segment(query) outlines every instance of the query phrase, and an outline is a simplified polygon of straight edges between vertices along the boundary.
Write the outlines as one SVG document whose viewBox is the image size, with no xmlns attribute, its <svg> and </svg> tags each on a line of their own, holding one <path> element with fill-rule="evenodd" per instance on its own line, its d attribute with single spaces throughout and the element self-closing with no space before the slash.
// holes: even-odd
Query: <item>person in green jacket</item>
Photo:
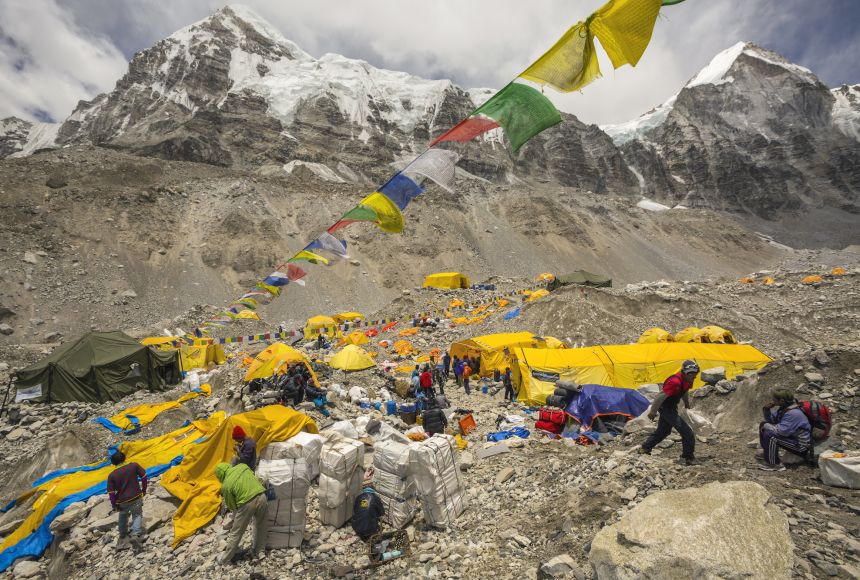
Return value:
<svg viewBox="0 0 860 580">
<path fill-rule="evenodd" d="M 253 517 L 255 523 L 252 547 L 256 557 L 260 557 L 264 551 L 268 532 L 266 519 L 268 507 L 265 488 L 246 464 L 242 463 L 232 466 L 227 463 L 218 463 L 215 468 L 215 475 L 221 483 L 221 493 L 226 507 L 235 513 L 233 523 L 228 535 L 226 548 L 219 560 L 222 564 L 232 562 L 244 533 Z"/>
</svg>

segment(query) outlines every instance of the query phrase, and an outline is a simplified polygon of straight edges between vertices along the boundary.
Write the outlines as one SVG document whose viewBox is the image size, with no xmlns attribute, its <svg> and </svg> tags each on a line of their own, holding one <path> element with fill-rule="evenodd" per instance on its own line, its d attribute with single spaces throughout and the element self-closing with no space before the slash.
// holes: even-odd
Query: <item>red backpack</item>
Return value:
<svg viewBox="0 0 860 580">
<path fill-rule="evenodd" d="M 798 401 L 798 405 L 807 417 L 810 423 L 812 430 L 812 437 L 815 442 L 822 441 L 828 438 L 832 426 L 831 413 L 830 409 L 823 403 L 819 401 Z"/>
</svg>

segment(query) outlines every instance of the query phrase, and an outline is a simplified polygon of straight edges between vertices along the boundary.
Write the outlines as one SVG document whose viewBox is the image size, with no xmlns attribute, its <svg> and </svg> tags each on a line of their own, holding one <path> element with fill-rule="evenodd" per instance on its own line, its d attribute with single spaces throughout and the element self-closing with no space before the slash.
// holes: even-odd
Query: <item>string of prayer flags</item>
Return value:
<svg viewBox="0 0 860 580">
<path fill-rule="evenodd" d="M 421 175 L 433 181 L 446 190 L 453 193 L 453 187 L 455 176 L 455 166 L 460 156 L 454 151 L 442 149 L 428 149 L 403 169 L 402 173 L 409 173 Z"/>
<path fill-rule="evenodd" d="M 585 22 L 579 22 L 573 26 L 542 56 L 525 70 L 519 77 L 535 83 L 548 85 L 562 92 L 577 91 L 601 75 L 591 31 Z"/>
<path fill-rule="evenodd" d="M 426 190 L 414 181 L 402 173 L 397 173 L 387 182 L 377 190 L 387 197 L 398 206 L 401 211 L 405 209 L 412 199 L 423 193 Z"/>
<path fill-rule="evenodd" d="M 356 222 L 373 222 L 383 231 L 389 233 L 399 233 L 403 231 L 404 225 L 402 213 L 396 204 L 382 193 L 375 192 L 362 199 L 357 206 L 348 212 L 335 224 L 329 228 L 328 234 Z"/>
<path fill-rule="evenodd" d="M 512 82 L 479 107 L 466 119 L 431 143 L 431 147 L 439 142 L 450 141 L 465 142 L 484 132 L 500 126 L 504 131 L 514 152 L 534 136 L 561 121 L 561 115 L 549 100 L 538 90 L 528 85 Z"/>
<path fill-rule="evenodd" d="M 287 261 L 291 263 L 293 262 L 304 261 L 309 262 L 313 264 L 321 263 L 326 265 L 329 264 L 329 260 L 315 253 L 305 249 L 304 248 Z"/>
<path fill-rule="evenodd" d="M 342 259 L 348 260 L 349 256 L 346 250 L 346 240 L 339 240 L 327 232 L 323 232 L 320 236 L 305 247 L 305 250 L 313 250 L 317 249 L 327 251 Z"/>
</svg>

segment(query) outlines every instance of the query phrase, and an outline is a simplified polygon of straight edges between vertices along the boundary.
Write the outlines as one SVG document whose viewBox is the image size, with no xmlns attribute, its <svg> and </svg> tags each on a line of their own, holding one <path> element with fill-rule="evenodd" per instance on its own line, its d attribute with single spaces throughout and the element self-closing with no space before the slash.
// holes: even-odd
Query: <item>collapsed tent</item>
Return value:
<svg viewBox="0 0 860 580">
<path fill-rule="evenodd" d="M 176 352 L 158 351 L 145 346 L 120 331 L 89 333 L 76 341 L 60 346 L 51 354 L 37 363 L 17 372 L 15 385 L 17 392 L 15 400 L 51 403 L 77 401 L 98 403 L 118 400 L 141 389 L 162 391 L 168 385 L 176 384 L 180 377 Z"/>
<path fill-rule="evenodd" d="M 317 378 L 313 371 L 308 358 L 305 354 L 283 343 L 274 343 L 261 352 L 257 356 L 250 364 L 243 381 L 248 382 L 255 379 L 264 379 L 285 371 L 292 364 L 302 364 L 309 370 L 315 384 L 319 385 Z"/>
<path fill-rule="evenodd" d="M 333 338 L 341 338 L 342 334 L 337 322 L 332 317 L 326 316 L 316 316 L 308 319 L 304 330 L 304 340 L 310 340 L 315 339 L 321 334 Z"/>
<path fill-rule="evenodd" d="M 572 381 L 581 384 L 595 384 L 634 389 L 644 384 L 655 383 L 661 384 L 667 377 L 679 370 L 682 362 L 688 359 L 695 360 L 703 370 L 715 367 L 724 367 L 729 379 L 745 372 L 759 370 L 772 360 L 751 345 L 704 344 L 654 343 L 650 344 L 610 345 L 568 349 L 546 349 L 516 348 L 511 351 L 513 379 L 519 390 L 518 399 L 529 404 L 543 404 L 554 389 L 554 384 L 560 380 Z M 702 385 L 701 378 L 696 378 L 694 389 Z"/>
<path fill-rule="evenodd" d="M 520 347 L 534 349 L 544 349 L 563 348 L 567 346 L 561 341 L 552 337 L 540 337 L 528 332 L 517 332 L 486 335 L 460 341 L 452 344 L 449 350 L 451 356 L 461 358 L 465 356 L 480 356 L 481 365 L 480 372 L 481 376 L 492 376 L 494 369 L 504 373 L 506 368 L 511 367 L 510 352 L 515 348 Z M 476 373 L 476 369 L 472 370 Z"/>
<path fill-rule="evenodd" d="M 329 365 L 333 368 L 348 371 L 358 371 L 376 366 L 373 360 L 365 350 L 358 346 L 350 344 L 345 347 L 329 360 Z"/>
<path fill-rule="evenodd" d="M 612 287 L 612 279 L 605 276 L 591 273 L 584 270 L 579 270 L 565 275 L 557 276 L 548 284 L 547 288 L 551 291 L 563 286 L 572 285 L 578 285 L 596 287 Z"/>
<path fill-rule="evenodd" d="M 222 345 L 210 338 L 200 338 L 188 339 L 177 336 L 161 336 L 159 337 L 151 337 L 141 340 L 141 344 L 169 352 L 178 350 L 179 356 L 180 370 L 186 372 L 198 368 L 205 368 L 211 363 L 219 365 L 227 361 Z M 193 340 L 189 344 L 188 340 Z"/>
<path fill-rule="evenodd" d="M 425 277 L 423 287 L 428 288 L 449 289 L 466 288 L 470 287 L 469 278 L 458 272 L 444 272 L 429 275 Z"/>
<path fill-rule="evenodd" d="M 642 333 L 637 342 L 641 344 L 659 343 L 674 342 L 674 337 L 670 333 L 663 329 L 658 327 L 654 327 L 648 329 Z"/>
<path fill-rule="evenodd" d="M 0 571 L 4 571 L 19 558 L 41 556 L 53 539 L 49 525 L 69 506 L 78 502 L 86 502 L 91 496 L 107 494 L 106 484 L 108 476 L 115 468 L 108 460 L 71 469 L 64 469 L 45 475 L 34 483 L 33 488 L 17 498 L 11 507 L 20 506 L 14 509 L 31 510 L 26 518 L 0 545 Z M 208 419 L 194 422 L 177 430 L 152 439 L 124 442 L 119 447 L 129 462 L 136 462 L 144 468 L 151 479 L 180 462 L 190 449 L 202 448 L 201 440 L 213 433 L 225 419 L 224 412 L 217 412 Z M 38 499 L 28 506 L 28 500 L 38 494 Z"/>
<path fill-rule="evenodd" d="M 629 419 L 636 418 L 647 410 L 649 406 L 649 400 L 638 392 L 632 389 L 627 389 L 594 384 L 586 384 L 581 386 L 579 394 L 572 399 L 565 410 L 568 414 L 587 430 L 591 429 L 596 418 L 609 416 L 620 415 Z"/>
<path fill-rule="evenodd" d="M 212 386 L 206 383 L 173 401 L 154 404 L 142 404 L 127 408 L 109 418 L 97 417 L 91 420 L 95 423 L 100 424 L 114 433 L 135 434 L 144 426 L 150 423 L 160 414 L 165 411 L 180 407 L 185 402 L 200 396 L 211 396 Z"/>
<path fill-rule="evenodd" d="M 234 455 L 232 433 L 234 426 L 241 426 L 249 437 L 255 440 L 259 451 L 264 449 L 269 443 L 286 440 L 302 431 L 318 433 L 316 423 L 309 417 L 294 410 L 278 405 L 271 405 L 256 410 L 230 416 L 202 443 L 188 450 L 181 463 L 170 469 L 162 476 L 161 485 L 182 502 L 173 517 L 174 529 L 173 547 L 192 535 L 217 515 L 221 503 L 219 482 L 215 476 L 214 469 L 218 463 L 229 462 Z"/>
</svg>

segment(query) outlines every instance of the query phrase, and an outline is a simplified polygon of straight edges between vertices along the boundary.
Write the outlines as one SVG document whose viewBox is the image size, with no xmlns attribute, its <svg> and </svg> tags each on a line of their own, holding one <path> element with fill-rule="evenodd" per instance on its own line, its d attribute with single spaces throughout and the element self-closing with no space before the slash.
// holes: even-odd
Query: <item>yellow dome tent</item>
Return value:
<svg viewBox="0 0 860 580">
<path fill-rule="evenodd" d="M 707 335 L 702 329 L 695 327 L 687 327 L 675 334 L 674 341 L 678 343 L 696 343 L 709 342 Z"/>
<path fill-rule="evenodd" d="M 368 343 L 369 339 L 363 332 L 356 330 L 351 333 L 340 340 L 339 345 L 343 346 L 348 344 L 355 345 L 363 345 Z"/>
<path fill-rule="evenodd" d="M 555 280 L 555 276 L 553 274 L 549 273 L 542 273 L 535 279 L 539 282 L 551 282 Z"/>
<path fill-rule="evenodd" d="M 816 275 L 810 275 L 802 279 L 802 283 L 807 285 L 812 284 L 819 283 L 823 281 L 823 277 Z"/>
<path fill-rule="evenodd" d="M 367 369 L 375 366 L 375 363 L 365 350 L 358 346 L 354 345 L 347 345 L 329 360 L 329 365 L 333 368 L 348 371 L 357 371 Z"/>
<path fill-rule="evenodd" d="M 773 277 L 769 276 L 764 279 L 762 283 L 765 285 L 770 286 L 774 284 L 775 283 L 775 279 Z"/>
<path fill-rule="evenodd" d="M 718 344 L 736 344 L 736 340 L 731 331 L 725 329 L 721 327 L 712 325 L 710 326 L 706 326 L 702 328 L 702 332 L 708 337 L 708 342 Z"/>
<path fill-rule="evenodd" d="M 180 370 L 185 371 L 207 367 L 209 363 L 222 364 L 227 360 L 222 345 L 217 343 L 211 338 L 194 338 L 192 343 L 188 344 L 187 339 L 178 336 L 147 337 L 139 342 L 145 346 L 155 347 L 159 350 L 170 351 L 179 350 Z M 182 343 L 177 348 L 176 343 Z"/>
<path fill-rule="evenodd" d="M 675 340 L 673 336 L 665 330 L 657 327 L 646 329 L 638 339 L 638 344 L 646 344 L 659 343 L 674 342 Z"/>
<path fill-rule="evenodd" d="M 515 348 L 520 347 L 541 349 L 550 348 L 560 348 L 563 343 L 552 337 L 539 337 L 530 332 L 520 332 L 516 333 L 503 333 L 479 336 L 453 343 L 449 350 L 451 357 L 456 356 L 460 358 L 467 355 L 471 357 L 478 355 L 481 360 L 481 376 L 487 376 L 492 375 L 494 370 L 504 371 L 510 365 L 509 352 Z"/>
<path fill-rule="evenodd" d="M 841 276 L 846 274 L 846 270 L 842 267 L 834 267 L 831 271 L 831 275 L 836 276 Z"/>
<path fill-rule="evenodd" d="M 751 277 L 744 277 L 739 279 L 739 282 L 743 284 L 753 284 L 755 281 L 755 279 Z"/>
<path fill-rule="evenodd" d="M 339 324 L 356 322 L 354 321 L 358 320 L 363 321 L 367 318 L 362 314 L 358 312 L 345 312 L 343 313 L 335 314 L 332 318 Z"/>
<path fill-rule="evenodd" d="M 318 381 L 311 367 L 308 357 L 303 353 L 283 343 L 274 343 L 257 355 L 248 368 L 244 377 L 245 382 L 260 378 L 267 378 L 279 372 L 283 372 L 289 365 L 297 363 L 304 364 L 311 373 L 314 383 L 318 385 Z"/>
<path fill-rule="evenodd" d="M 311 340 L 316 339 L 319 334 L 323 334 L 330 338 L 341 338 L 342 334 L 334 318 L 327 316 L 316 316 L 308 319 L 304 331 L 304 336 L 305 340 Z"/>
<path fill-rule="evenodd" d="M 259 315 L 255 312 L 251 310 L 243 310 L 236 315 L 236 320 L 261 320 Z"/>
<path fill-rule="evenodd" d="M 429 275 L 425 277 L 423 287 L 428 288 L 449 289 L 466 288 L 470 287 L 469 278 L 458 272 L 444 272 Z"/>
<path fill-rule="evenodd" d="M 547 396 L 553 393 L 556 380 L 567 380 L 582 384 L 594 384 L 633 389 L 648 383 L 661 383 L 672 374 L 678 372 L 683 361 L 689 359 L 695 360 L 703 370 L 719 366 L 725 368 L 727 378 L 731 379 L 742 373 L 762 369 L 771 359 L 752 346 L 735 344 L 654 343 L 650 344 L 610 345 L 568 349 L 542 349 L 514 348 L 511 353 L 514 388 L 519 388 L 518 400 L 530 405 L 544 404 Z M 693 388 L 699 387 L 704 383 L 697 377 Z"/>
</svg>

